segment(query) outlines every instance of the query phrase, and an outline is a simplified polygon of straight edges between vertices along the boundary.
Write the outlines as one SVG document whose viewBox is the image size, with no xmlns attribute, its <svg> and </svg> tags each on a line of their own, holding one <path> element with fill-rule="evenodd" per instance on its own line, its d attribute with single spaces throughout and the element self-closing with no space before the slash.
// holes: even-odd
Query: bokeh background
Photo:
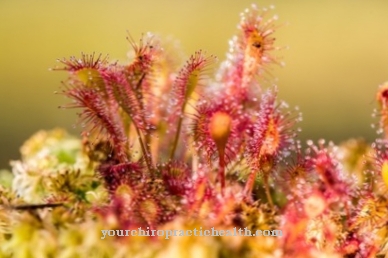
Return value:
<svg viewBox="0 0 388 258">
<path fill-rule="evenodd" d="M 60 87 L 60 81 L 67 77 L 64 72 L 49 72 L 47 68 L 56 66 L 55 59 L 74 55 L 79 56 L 80 52 L 110 53 L 110 60 L 125 61 L 129 45 L 125 38 L 127 29 L 136 40 L 144 32 L 150 31 L 179 39 L 184 50 L 188 55 L 198 49 L 204 49 L 223 60 L 228 47 L 228 41 L 235 33 L 240 13 L 254 1 L 250 0 L 94 0 L 66 0 L 62 1 L 30 0 L 0 0 L 0 168 L 7 168 L 10 159 L 18 159 L 19 148 L 25 139 L 38 130 L 64 127 L 74 134 L 78 134 L 80 130 L 72 126 L 76 120 L 75 111 L 60 110 L 56 107 L 69 101 L 61 96 L 52 93 Z M 371 114 L 376 105 L 375 96 L 377 86 L 388 79 L 388 1 L 335 0 L 305 1 L 272 1 L 262 0 L 255 2 L 260 6 L 276 5 L 273 14 L 278 14 L 281 27 L 276 34 L 277 46 L 290 46 L 279 54 L 287 65 L 283 68 L 274 67 L 271 71 L 278 80 L 280 96 L 292 106 L 298 105 L 303 113 L 304 121 L 299 125 L 303 130 L 300 135 L 303 140 L 324 138 L 338 143 L 352 137 L 362 137 L 371 142 L 376 135 L 375 130 L 371 129 L 371 123 L 375 122 Z"/>
</svg>

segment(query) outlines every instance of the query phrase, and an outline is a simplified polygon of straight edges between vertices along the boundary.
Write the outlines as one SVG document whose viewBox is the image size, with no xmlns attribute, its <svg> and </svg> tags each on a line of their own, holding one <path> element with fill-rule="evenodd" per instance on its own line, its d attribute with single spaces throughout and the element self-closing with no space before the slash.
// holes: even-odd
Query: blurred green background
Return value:
<svg viewBox="0 0 388 258">
<path fill-rule="evenodd" d="M 228 47 L 228 40 L 235 34 L 240 12 L 251 5 L 252 0 L 198 0 L 194 1 L 174 0 L 105 0 L 84 1 L 76 0 L 57 1 L 37 0 L 0 0 L 0 168 L 8 167 L 9 160 L 19 158 L 19 146 L 32 134 L 40 129 L 50 129 L 57 126 L 67 128 L 72 134 L 78 134 L 79 130 L 72 127 L 76 120 L 75 111 L 57 109 L 57 105 L 66 104 L 68 100 L 52 93 L 60 87 L 60 80 L 67 78 L 64 72 L 49 72 L 47 68 L 56 66 L 55 59 L 86 52 L 109 53 L 112 60 L 125 61 L 129 45 L 125 38 L 127 29 L 136 40 L 144 32 L 150 31 L 179 39 L 187 55 L 198 49 L 204 49 L 223 60 Z M 337 142 L 353 137 L 363 137 L 370 141 L 377 135 L 370 125 L 373 121 L 371 114 L 376 105 L 374 100 L 377 86 L 388 79 L 388 1 L 334 0 L 307 1 L 256 1 L 259 6 L 276 5 L 272 13 L 280 16 L 278 23 L 283 25 L 276 34 L 277 46 L 289 46 L 289 50 L 282 50 L 280 54 L 287 65 L 283 68 L 274 68 L 272 72 L 279 80 L 280 97 L 293 106 L 298 105 L 303 113 L 304 121 L 299 125 L 303 129 L 301 136 L 302 140 L 323 138 Z"/>
</svg>

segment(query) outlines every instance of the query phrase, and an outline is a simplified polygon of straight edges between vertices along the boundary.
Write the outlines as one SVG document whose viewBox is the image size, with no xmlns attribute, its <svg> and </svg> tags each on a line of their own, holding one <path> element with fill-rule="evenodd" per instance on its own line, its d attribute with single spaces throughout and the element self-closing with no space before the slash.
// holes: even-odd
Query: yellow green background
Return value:
<svg viewBox="0 0 388 258">
<path fill-rule="evenodd" d="M 127 29 L 136 40 L 144 32 L 150 31 L 179 39 L 187 55 L 198 49 L 204 49 L 223 60 L 228 47 L 228 41 L 235 33 L 240 13 L 253 2 L 246 0 L 199 0 L 195 1 L 175 0 L 105 0 L 70 0 L 54 1 L 0 0 L 0 167 L 8 167 L 8 161 L 19 157 L 18 148 L 31 134 L 40 129 L 50 129 L 57 126 L 67 128 L 72 134 L 78 134 L 79 130 L 72 127 L 76 120 L 75 111 L 57 109 L 57 105 L 66 104 L 68 100 L 52 93 L 60 87 L 60 80 L 67 78 L 64 72 L 49 72 L 47 68 L 56 66 L 55 59 L 74 55 L 79 56 L 80 52 L 110 53 L 111 60 L 125 61 L 129 45 L 125 38 Z M 283 68 L 275 68 L 270 71 L 278 80 L 280 96 L 292 106 L 298 105 L 303 113 L 304 120 L 299 126 L 303 129 L 301 136 L 302 140 L 323 138 L 339 142 L 351 137 L 363 137 L 371 141 L 377 135 L 370 125 L 376 121 L 371 116 L 372 110 L 376 107 L 375 94 L 378 85 L 388 80 L 388 1 L 382 0 L 363 1 L 359 0 L 279 1 L 256 1 L 259 6 L 276 5 L 273 14 L 278 14 L 280 27 L 276 34 L 277 46 L 289 46 L 289 50 L 282 50 L 279 54 L 287 65 Z"/>
</svg>

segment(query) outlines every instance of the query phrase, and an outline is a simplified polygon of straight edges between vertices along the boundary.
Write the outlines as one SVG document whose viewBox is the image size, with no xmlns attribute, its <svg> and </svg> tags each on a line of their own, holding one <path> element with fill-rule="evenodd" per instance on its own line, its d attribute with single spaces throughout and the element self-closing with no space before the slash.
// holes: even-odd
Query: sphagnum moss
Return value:
<svg viewBox="0 0 388 258">
<path fill-rule="evenodd" d="M 269 65 L 282 63 L 275 55 L 279 47 L 275 46 L 276 16 L 265 20 L 269 10 L 253 6 L 242 13 L 237 35 L 230 42 L 230 50 L 212 80 L 211 71 L 217 59 L 201 50 L 194 53 L 180 69 L 177 63 L 181 55 L 171 50 L 155 35 L 148 33 L 137 43 L 129 36 L 133 60 L 128 64 L 110 63 L 107 57 L 83 54 L 80 59 L 74 57 L 59 60 L 64 66 L 55 69 L 67 71 L 70 77 L 63 84 L 61 93 L 74 101 L 66 107 L 81 109 L 80 120 L 83 130 L 81 141 L 60 129 L 38 132 L 21 147 L 21 160 L 11 162 L 13 176 L 5 171 L 1 172 L 0 199 L 0 257 L 368 257 L 387 256 L 388 195 L 387 84 L 383 84 L 377 92 L 380 137 L 371 145 L 361 140 L 350 140 L 339 146 L 323 141 L 316 143 L 309 141 L 303 151 L 294 124 L 302 119 L 299 113 L 288 108 L 286 103 L 277 99 L 277 85 L 265 86 L 270 79 L 264 76 Z M 236 228 L 253 230 L 282 230 L 281 237 L 243 236 L 170 237 L 109 236 L 102 239 L 102 230 L 121 230 L 136 230 L 140 228 L 154 230 L 186 230 L 203 229 L 232 230 Z"/>
</svg>

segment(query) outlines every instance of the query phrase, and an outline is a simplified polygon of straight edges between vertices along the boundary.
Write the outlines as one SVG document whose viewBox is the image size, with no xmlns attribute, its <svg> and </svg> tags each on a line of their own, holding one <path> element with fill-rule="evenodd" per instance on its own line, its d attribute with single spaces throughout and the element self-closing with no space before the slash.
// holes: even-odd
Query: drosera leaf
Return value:
<svg viewBox="0 0 388 258">
<path fill-rule="evenodd" d="M 216 57 L 212 55 L 208 56 L 202 51 L 197 51 L 191 56 L 184 66 L 180 71 L 174 83 L 172 90 L 172 94 L 170 102 L 170 110 L 171 114 L 169 117 L 169 123 L 172 124 L 177 123 L 176 131 L 175 132 L 175 136 L 170 153 L 170 160 L 173 160 L 176 149 L 178 145 L 178 141 L 180 136 L 184 113 L 187 105 L 194 92 L 203 82 L 203 78 L 206 73 L 208 67 L 212 64 L 217 61 Z"/>
</svg>

